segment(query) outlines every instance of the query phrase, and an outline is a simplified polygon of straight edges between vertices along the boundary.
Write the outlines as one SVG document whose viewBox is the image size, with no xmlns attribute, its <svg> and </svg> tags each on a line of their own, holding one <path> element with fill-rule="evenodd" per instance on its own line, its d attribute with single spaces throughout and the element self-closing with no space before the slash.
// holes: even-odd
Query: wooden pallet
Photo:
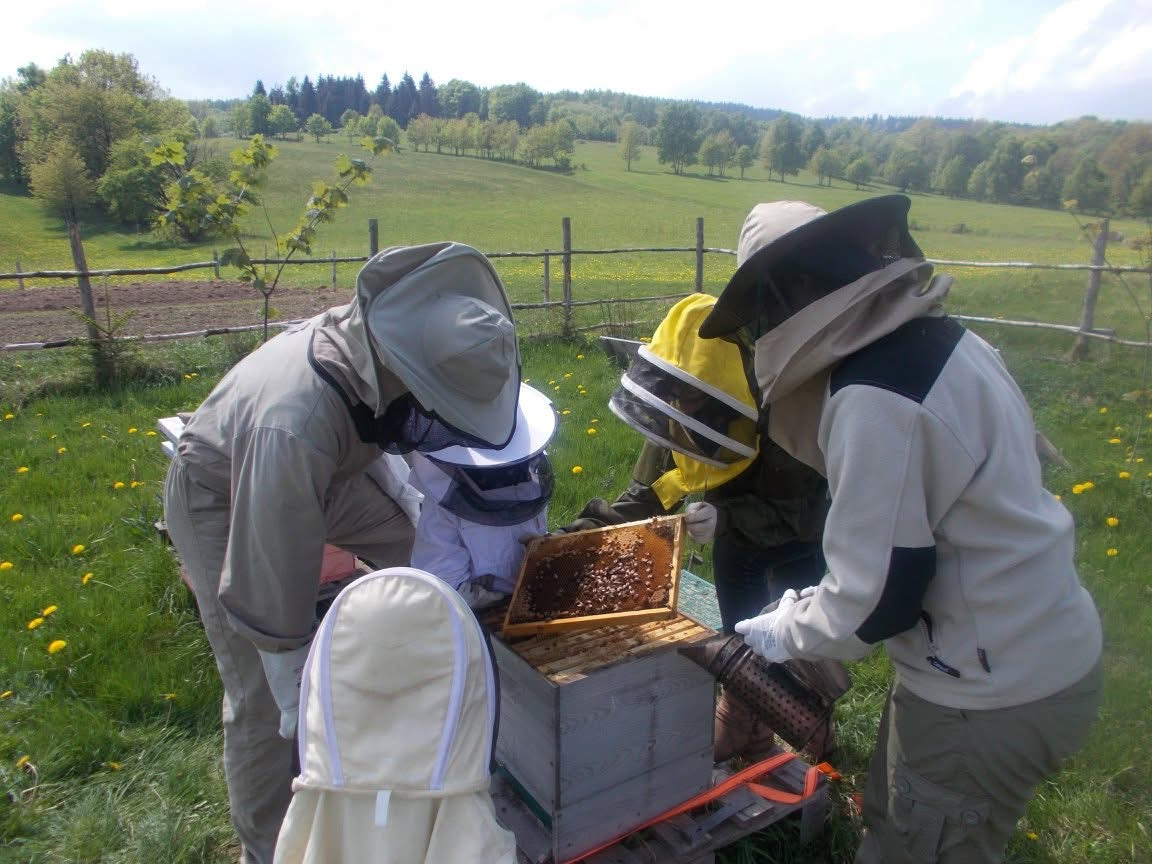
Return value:
<svg viewBox="0 0 1152 864">
<path fill-rule="evenodd" d="M 822 776 L 813 795 L 796 803 L 787 804 L 770 801 L 741 786 L 717 798 L 714 802 L 686 813 L 679 814 L 627 835 L 608 846 L 576 860 L 588 864 L 714 864 L 716 851 L 786 819 L 799 820 L 800 843 L 808 843 L 823 829 L 830 805 L 826 780 Z M 492 794 L 499 821 L 516 835 L 518 850 L 518 864 L 572 864 L 553 860 L 551 831 L 518 792 L 514 782 L 498 774 L 493 781 Z M 809 772 L 808 764 L 795 756 L 760 783 L 800 795 Z M 714 786 L 732 777 L 733 769 L 726 764 L 715 767 Z M 777 748 L 772 755 L 785 752 Z"/>
</svg>

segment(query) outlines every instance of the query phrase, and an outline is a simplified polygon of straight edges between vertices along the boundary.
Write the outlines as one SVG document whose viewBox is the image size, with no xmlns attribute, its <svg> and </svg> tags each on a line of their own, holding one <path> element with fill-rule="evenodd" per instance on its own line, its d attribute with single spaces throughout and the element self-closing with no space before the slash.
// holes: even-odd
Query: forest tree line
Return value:
<svg viewBox="0 0 1152 864">
<path fill-rule="evenodd" d="M 417 81 L 406 71 L 394 85 L 385 74 L 371 91 L 362 77 L 294 77 L 268 87 L 258 80 L 248 96 L 231 100 L 176 100 L 140 70 L 133 55 L 91 50 L 44 70 L 31 63 L 0 83 L 0 182 L 30 190 L 68 214 L 89 206 L 127 224 L 149 224 L 163 205 L 169 185 L 181 179 L 153 155 L 158 142 L 173 140 L 183 143 L 187 167 L 219 174 L 229 168 L 210 144 L 217 137 L 312 135 L 318 140 L 338 129 L 351 136 L 383 136 L 422 149 L 569 168 L 575 139 L 616 142 L 628 170 L 647 144 L 676 175 L 695 165 L 723 176 L 760 164 L 772 178 L 786 179 L 807 168 L 823 182 L 888 183 L 898 188 L 994 202 L 1050 207 L 1073 206 L 1089 212 L 1152 216 L 1152 124 L 1083 117 L 1047 126 L 924 117 L 806 118 L 781 111 L 722 103 L 676 101 L 603 90 L 540 92 L 522 82 L 485 88 L 456 78 L 438 86 L 427 72 Z"/>
</svg>

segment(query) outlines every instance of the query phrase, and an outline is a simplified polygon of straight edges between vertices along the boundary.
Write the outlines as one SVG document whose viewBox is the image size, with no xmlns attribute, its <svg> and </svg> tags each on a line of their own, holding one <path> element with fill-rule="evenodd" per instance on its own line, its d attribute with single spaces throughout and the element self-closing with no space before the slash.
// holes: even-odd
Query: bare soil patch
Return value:
<svg viewBox="0 0 1152 864">
<path fill-rule="evenodd" d="M 243 282 L 223 281 L 196 282 L 168 281 L 93 286 L 98 321 L 105 322 L 109 307 L 113 316 L 132 311 L 132 317 L 117 331 L 119 335 L 152 335 L 261 324 L 263 320 L 263 299 L 259 292 Z M 85 336 L 85 323 L 73 313 L 81 310 L 79 291 L 76 285 L 0 290 L 0 345 L 54 341 Z M 323 285 L 310 288 L 279 286 L 271 297 L 272 320 L 286 321 L 309 317 L 332 306 L 342 305 L 352 299 L 353 291 Z"/>
</svg>

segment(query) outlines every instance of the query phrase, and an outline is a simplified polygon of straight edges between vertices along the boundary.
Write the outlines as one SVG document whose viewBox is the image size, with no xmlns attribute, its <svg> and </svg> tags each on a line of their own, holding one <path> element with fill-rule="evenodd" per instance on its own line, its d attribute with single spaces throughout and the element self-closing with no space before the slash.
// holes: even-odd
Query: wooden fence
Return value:
<svg viewBox="0 0 1152 864">
<path fill-rule="evenodd" d="M 734 249 L 705 246 L 704 218 L 696 218 L 694 245 L 688 246 L 573 249 L 570 217 L 563 217 L 561 225 L 561 248 L 556 250 L 484 252 L 489 259 L 540 258 L 543 265 L 543 302 L 511 304 L 514 310 L 544 309 L 555 308 L 562 310 L 564 333 L 576 332 L 573 322 L 573 310 L 585 306 L 608 306 L 674 301 L 704 289 L 704 255 L 709 254 L 737 255 Z M 578 300 L 573 296 L 572 261 L 575 256 L 629 254 L 639 253 L 693 253 L 695 260 L 695 276 L 692 291 L 649 296 Z M 1108 265 L 1105 261 L 1107 226 L 1106 222 L 1095 245 L 1093 262 L 1054 264 L 1012 261 L 990 262 L 928 258 L 926 262 L 937 265 L 1001 269 L 1016 269 L 1090 272 L 1092 277 L 1079 325 L 1010 320 L 977 316 L 955 315 L 956 319 L 1001 325 L 1046 329 L 1077 334 L 1078 340 L 1096 339 L 1124 345 L 1145 346 L 1145 342 L 1121 339 L 1111 330 L 1094 328 L 1093 323 L 1095 298 L 1101 274 L 1152 274 L 1150 267 Z M 16 280 L 23 290 L 25 280 L 54 279 L 77 279 L 83 284 L 93 277 L 132 276 L 158 276 L 212 268 L 216 280 L 222 277 L 219 256 L 214 250 L 213 260 L 156 267 L 21 271 L 18 260 L 14 272 L 0 272 L 0 282 Z M 325 258 L 256 259 L 253 263 L 259 265 L 330 266 L 333 288 L 336 284 L 338 263 L 364 263 L 379 251 L 377 219 L 369 221 L 369 253 L 362 256 L 336 256 L 335 252 Z M 258 330 L 265 324 L 223 327 L 177 333 L 117 337 L 119 342 L 156 342 Z M 12 343 L 0 346 L 0 352 L 61 347 L 85 343 L 86 339 L 75 338 L 43 342 Z M 555 301 L 551 296 L 553 259 L 559 259 L 561 298 Z M 268 321 L 268 327 L 285 328 L 299 321 Z M 604 324 L 578 329 L 587 330 L 603 328 Z"/>
</svg>

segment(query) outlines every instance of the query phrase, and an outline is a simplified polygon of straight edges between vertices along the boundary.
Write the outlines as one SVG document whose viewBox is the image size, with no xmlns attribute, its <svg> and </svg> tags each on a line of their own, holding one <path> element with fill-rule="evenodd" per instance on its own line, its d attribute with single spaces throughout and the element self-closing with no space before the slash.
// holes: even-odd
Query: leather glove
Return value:
<svg viewBox="0 0 1152 864">
<path fill-rule="evenodd" d="M 710 543 L 714 538 L 716 533 L 718 517 L 717 509 L 712 504 L 705 502 L 693 502 L 685 508 L 685 523 L 686 529 L 691 538 L 700 543 Z"/>
<path fill-rule="evenodd" d="M 258 651 L 267 681 L 275 701 L 280 710 L 279 736 L 288 740 L 294 739 L 298 718 L 301 679 L 310 646 L 305 645 L 298 648 L 282 652 Z"/>
<path fill-rule="evenodd" d="M 505 599 L 507 595 L 487 588 L 474 582 L 465 582 L 457 588 L 457 592 L 464 598 L 470 608 L 477 611 L 482 610 L 497 604 Z"/>
<path fill-rule="evenodd" d="M 757 654 L 772 663 L 782 663 L 793 658 L 780 642 L 779 621 L 783 612 L 796 604 L 799 598 L 795 589 L 788 589 L 772 610 L 755 617 L 738 622 L 735 626 L 736 633 L 743 635 L 746 644 Z"/>
</svg>

